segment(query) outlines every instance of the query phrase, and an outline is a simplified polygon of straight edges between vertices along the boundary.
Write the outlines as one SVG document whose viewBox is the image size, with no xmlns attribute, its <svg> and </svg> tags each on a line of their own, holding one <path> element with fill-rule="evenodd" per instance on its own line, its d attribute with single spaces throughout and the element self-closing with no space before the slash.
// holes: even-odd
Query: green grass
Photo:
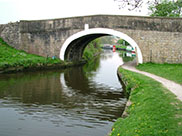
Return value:
<svg viewBox="0 0 182 136">
<path fill-rule="evenodd" d="M 116 48 L 122 49 L 126 49 L 126 46 L 124 45 L 115 45 Z M 104 47 L 105 46 L 101 44 L 100 47 Z"/>
<path fill-rule="evenodd" d="M 128 107 L 127 112 L 129 116 L 125 118 L 119 118 L 115 123 L 113 126 L 112 131 L 110 135 L 113 136 L 181 136 L 182 134 L 182 102 L 178 101 L 173 94 L 164 88 L 163 88 L 161 84 L 148 77 L 135 73 L 123 69 L 119 69 L 122 74 L 122 79 L 125 83 L 129 83 L 127 85 L 127 90 L 130 91 L 132 87 L 133 88 L 135 89 L 130 93 L 130 99 L 132 103 L 133 104 Z"/>
<path fill-rule="evenodd" d="M 95 44 L 95 41 L 91 41 L 93 42 L 90 42 L 84 50 L 83 55 L 83 59 L 87 60 L 88 61 L 92 59 L 101 52 L 101 48 L 99 44 Z"/>
<path fill-rule="evenodd" d="M 50 64 L 63 63 L 60 59 L 55 59 L 42 57 L 37 55 L 29 54 L 24 51 L 17 50 L 11 47 L 5 42 L 0 38 L 0 68 L 18 67 L 22 66 L 25 67 L 27 67 L 38 66 Z"/>
<path fill-rule="evenodd" d="M 116 48 L 125 49 L 126 49 L 126 46 L 122 45 L 116 45 Z"/>
<path fill-rule="evenodd" d="M 147 64 L 142 64 L 137 66 L 136 68 L 143 71 L 149 72 L 154 74 L 165 78 L 173 81 L 177 83 L 182 84 L 182 64 L 159 64 L 149 63 L 145 63 Z"/>
</svg>

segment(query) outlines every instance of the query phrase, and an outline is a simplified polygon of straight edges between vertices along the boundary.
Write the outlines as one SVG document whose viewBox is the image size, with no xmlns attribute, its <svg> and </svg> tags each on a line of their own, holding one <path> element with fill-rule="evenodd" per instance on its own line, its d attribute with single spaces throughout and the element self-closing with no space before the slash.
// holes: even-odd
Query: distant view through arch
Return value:
<svg viewBox="0 0 182 136">
<path fill-rule="evenodd" d="M 60 51 L 60 59 L 65 60 L 71 60 L 69 61 L 80 60 L 82 57 L 83 52 L 84 48 L 88 45 L 88 43 L 97 38 L 104 36 L 114 36 L 119 37 L 126 41 L 134 48 L 136 52 L 137 62 L 139 63 L 143 63 L 143 57 L 140 49 L 136 42 L 131 38 L 127 35 L 121 32 L 115 30 L 103 28 L 95 28 L 91 29 L 87 29 L 83 31 L 77 33 L 69 37 L 65 42 L 62 47 Z"/>
</svg>

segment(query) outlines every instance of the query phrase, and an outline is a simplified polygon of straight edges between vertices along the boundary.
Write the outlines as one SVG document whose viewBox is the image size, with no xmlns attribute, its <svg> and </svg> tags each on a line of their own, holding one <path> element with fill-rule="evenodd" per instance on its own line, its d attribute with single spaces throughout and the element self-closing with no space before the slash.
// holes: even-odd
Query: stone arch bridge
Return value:
<svg viewBox="0 0 182 136">
<path fill-rule="evenodd" d="M 112 35 L 117 36 L 127 41 L 136 49 L 137 53 L 138 62 L 141 63 L 145 62 L 166 63 L 182 63 L 182 18 L 161 18 L 147 17 L 129 16 L 107 15 L 95 15 L 91 16 L 87 16 L 66 18 L 45 20 L 23 21 L 1 25 L 0 26 L 0 36 L 9 44 L 17 49 L 24 50 L 31 53 L 43 56 L 55 56 L 72 61 L 81 59 L 82 54 L 85 47 L 89 42 L 99 37 L 108 35 Z"/>
</svg>

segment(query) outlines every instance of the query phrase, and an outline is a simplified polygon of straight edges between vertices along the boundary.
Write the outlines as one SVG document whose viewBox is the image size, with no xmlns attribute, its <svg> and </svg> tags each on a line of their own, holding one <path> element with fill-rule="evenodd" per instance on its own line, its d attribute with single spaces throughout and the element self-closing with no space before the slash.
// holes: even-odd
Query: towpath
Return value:
<svg viewBox="0 0 182 136">
<path fill-rule="evenodd" d="M 177 98 L 181 101 L 182 101 L 182 85 L 176 83 L 170 80 L 168 80 L 164 78 L 160 77 L 150 73 L 138 70 L 135 68 L 136 63 L 134 62 L 129 62 L 131 63 L 127 63 L 121 66 L 123 67 L 123 68 L 134 72 L 142 74 L 146 76 L 150 77 L 159 82 L 170 91 L 174 94 L 175 94 Z"/>
</svg>

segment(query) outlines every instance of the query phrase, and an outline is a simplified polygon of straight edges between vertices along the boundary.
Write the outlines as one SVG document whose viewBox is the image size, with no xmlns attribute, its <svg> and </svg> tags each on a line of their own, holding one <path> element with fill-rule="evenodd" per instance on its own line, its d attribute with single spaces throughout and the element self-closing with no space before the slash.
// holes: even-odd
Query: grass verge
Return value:
<svg viewBox="0 0 182 136">
<path fill-rule="evenodd" d="M 156 81 L 152 79 L 142 75 L 125 70 L 121 68 L 120 67 L 119 71 L 122 75 L 122 79 L 126 84 L 126 88 L 129 93 L 132 88 L 134 88 L 133 89 L 130 94 L 130 101 L 133 103 L 127 108 L 126 112 L 130 115 L 128 117 L 124 118 L 119 118 L 114 124 L 112 129 L 111 136 L 181 136 L 182 132 L 182 102 L 176 99 L 174 95 L 166 89 L 162 87 L 162 85 Z"/>
<path fill-rule="evenodd" d="M 27 68 L 27 67 L 38 66 L 52 64 L 62 63 L 64 62 L 59 59 L 55 59 L 42 57 L 37 55 L 29 54 L 24 51 L 17 50 L 12 47 L 11 47 L 5 42 L 0 38 L 0 68 L 4 68 L 15 67 L 22 67 L 20 66 Z"/>
<path fill-rule="evenodd" d="M 156 75 L 160 76 L 173 81 L 177 83 L 182 84 L 182 64 L 162 64 L 148 63 L 144 63 L 146 64 L 141 64 L 136 67 L 137 69 L 151 73 L 155 74 Z"/>
</svg>

